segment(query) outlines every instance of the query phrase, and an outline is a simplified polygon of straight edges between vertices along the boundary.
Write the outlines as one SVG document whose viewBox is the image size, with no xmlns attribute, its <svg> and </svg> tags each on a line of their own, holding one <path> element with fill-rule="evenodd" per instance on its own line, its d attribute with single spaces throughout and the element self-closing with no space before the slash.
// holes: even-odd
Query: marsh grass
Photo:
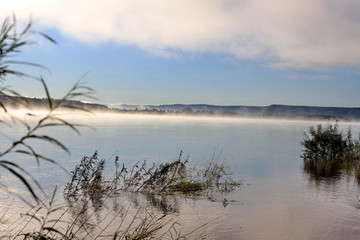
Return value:
<svg viewBox="0 0 360 240">
<path fill-rule="evenodd" d="M 115 193 L 123 192 L 140 193 L 148 195 L 153 195 L 174 194 L 178 193 L 183 194 L 202 194 L 206 195 L 215 192 L 230 192 L 240 187 L 242 181 L 237 181 L 233 179 L 225 160 L 222 159 L 222 153 L 213 153 L 203 168 L 198 168 L 189 165 L 189 157 L 184 158 L 181 150 L 178 159 L 157 165 L 153 163 L 149 168 L 146 161 L 138 162 L 128 169 L 123 162 L 120 168 L 119 158 L 115 157 L 114 166 L 115 164 L 115 172 L 109 176 L 104 176 L 104 172 L 105 160 L 99 159 L 97 151 L 90 157 L 84 156 L 80 164 L 75 166 L 75 169 L 71 173 L 71 181 L 65 185 L 64 195 L 69 199 L 81 195 L 87 195 L 92 194 L 103 195 L 110 192 Z"/>
</svg>

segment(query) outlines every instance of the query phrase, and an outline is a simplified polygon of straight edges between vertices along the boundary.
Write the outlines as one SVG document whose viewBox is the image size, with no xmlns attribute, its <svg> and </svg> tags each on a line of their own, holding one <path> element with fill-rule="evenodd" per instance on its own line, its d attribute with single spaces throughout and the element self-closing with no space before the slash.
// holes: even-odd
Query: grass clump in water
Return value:
<svg viewBox="0 0 360 240">
<path fill-rule="evenodd" d="M 302 157 L 304 161 L 304 169 L 317 176 L 322 177 L 331 177 L 338 174 L 343 170 L 350 171 L 354 171 L 357 179 L 360 183 L 360 170 L 359 166 L 360 154 L 360 144 L 359 139 L 353 139 L 350 128 L 346 134 L 339 130 L 338 122 L 324 126 L 320 124 L 315 128 L 313 126 L 309 128 L 309 134 L 304 132 L 304 140 L 300 143 L 304 148 Z"/>
<path fill-rule="evenodd" d="M 148 194 L 172 194 L 177 192 L 184 194 L 194 193 L 199 194 L 203 193 L 207 194 L 214 191 L 227 192 L 233 191 L 241 185 L 241 181 L 237 181 L 232 178 L 225 161 L 221 161 L 221 153 L 217 155 L 215 153 L 211 155 L 211 159 L 202 170 L 189 165 L 189 157 L 183 159 L 183 152 L 181 151 L 177 159 L 169 162 L 158 165 L 153 164 L 151 167 L 147 167 L 147 161 L 137 163 L 130 168 L 125 167 L 124 163 L 120 169 L 119 158 L 115 157 L 115 172 L 113 178 L 106 178 L 103 173 L 105 161 L 99 159 L 96 151 L 92 157 L 84 157 L 79 165 L 76 166 L 74 171 L 71 172 L 72 176 L 71 182 L 67 184 L 64 193 L 67 197 L 73 197 L 79 194 L 87 194 L 90 189 L 92 193 L 97 191 L 102 194 L 105 191 L 120 192 L 133 192 Z"/>
<path fill-rule="evenodd" d="M 232 178 L 232 174 L 229 171 L 229 167 L 226 163 L 222 156 L 222 152 L 218 153 L 218 154 L 214 153 L 210 156 L 210 160 L 206 163 L 205 168 L 199 171 L 200 175 L 200 179 L 202 179 L 202 182 L 205 189 L 215 189 L 222 192 L 228 192 L 232 191 L 236 189 L 241 185 L 241 181 L 237 181 Z"/>
<path fill-rule="evenodd" d="M 80 194 L 81 195 L 92 195 L 96 194 L 102 197 L 102 193 L 105 191 L 103 181 L 103 172 L 105 164 L 105 160 L 99 160 L 97 150 L 92 156 L 88 157 L 89 156 L 84 156 L 81 161 L 80 164 L 76 165 L 74 170 L 70 172 L 71 176 L 71 182 L 67 183 L 65 187 L 64 194 L 68 197 L 75 197 Z"/>
</svg>

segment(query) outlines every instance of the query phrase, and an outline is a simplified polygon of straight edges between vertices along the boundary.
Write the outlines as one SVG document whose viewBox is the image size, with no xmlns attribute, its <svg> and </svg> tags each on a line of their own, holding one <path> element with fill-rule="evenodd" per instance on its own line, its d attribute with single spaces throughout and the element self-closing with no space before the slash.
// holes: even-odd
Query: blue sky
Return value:
<svg viewBox="0 0 360 240">
<path fill-rule="evenodd" d="M 51 73 L 38 69 L 25 69 L 35 74 L 40 74 L 45 78 L 54 97 L 59 97 L 87 72 L 84 80 L 97 91 L 98 102 L 109 103 L 144 104 L 200 103 L 220 105 L 262 105 L 279 104 L 325 106 L 360 106 L 360 16 L 360 3 L 356 0 L 337 1 L 333 0 L 277 0 L 271 1 L 249 0 L 174 0 L 170 1 L 152 0 L 86 0 L 71 1 L 67 0 L 20 0 L 6 1 L 0 0 L 2 7 L 0 14 L 5 17 L 14 11 L 20 23 L 25 22 L 31 14 L 35 22 L 35 28 L 48 34 L 59 42 L 57 46 L 38 38 L 38 44 L 25 48 L 18 58 L 39 63 L 51 69 Z M 31 80 L 10 78 L 7 83 L 27 96 L 44 96 L 41 85 Z"/>
</svg>

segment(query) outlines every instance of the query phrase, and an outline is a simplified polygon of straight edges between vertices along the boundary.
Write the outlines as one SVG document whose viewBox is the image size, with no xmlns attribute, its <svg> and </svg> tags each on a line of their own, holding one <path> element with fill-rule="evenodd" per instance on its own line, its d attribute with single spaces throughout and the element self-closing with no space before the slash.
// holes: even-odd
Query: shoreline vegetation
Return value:
<svg viewBox="0 0 360 240">
<path fill-rule="evenodd" d="M 248 117 L 255 118 L 285 119 L 306 120 L 337 121 L 356 121 L 360 120 L 360 108 L 330 107 L 317 107 L 301 106 L 279 105 L 272 105 L 265 107 L 239 106 L 221 106 L 197 104 L 191 105 L 176 104 L 170 105 L 149 105 L 136 108 L 137 105 L 127 105 L 115 107 L 108 106 L 104 104 L 90 103 L 68 99 L 61 103 L 66 106 L 66 111 L 78 110 L 99 113 L 111 113 L 139 114 L 162 115 L 200 116 L 215 117 L 227 117 L 244 118 Z M 29 111 L 40 110 L 48 110 L 48 98 L 31 98 L 20 96 L 11 96 L 0 93 L 0 101 L 7 110 L 25 110 Z M 56 104 L 62 100 L 57 99 L 52 99 L 52 103 Z M 62 105 L 60 105 L 58 110 L 62 110 Z"/>
</svg>

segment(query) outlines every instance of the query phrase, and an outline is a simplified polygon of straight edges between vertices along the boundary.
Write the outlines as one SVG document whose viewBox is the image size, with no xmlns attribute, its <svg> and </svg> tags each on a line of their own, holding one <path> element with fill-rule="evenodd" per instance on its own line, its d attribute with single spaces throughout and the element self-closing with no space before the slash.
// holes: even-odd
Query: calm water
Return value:
<svg viewBox="0 0 360 240">
<path fill-rule="evenodd" d="M 182 225 L 185 232 L 206 223 L 202 230 L 212 239 L 250 239 L 360 239 L 360 202 L 357 197 L 360 191 L 352 176 L 342 176 L 331 179 L 318 179 L 303 170 L 300 141 L 301 143 L 304 130 L 321 122 L 216 118 L 153 116 L 121 115 L 99 115 L 95 117 L 91 116 L 71 117 L 74 122 L 85 123 L 94 128 L 81 127 L 80 136 L 64 128 L 53 129 L 49 132 L 57 137 L 71 149 L 71 155 L 67 155 L 60 150 L 34 141 L 33 145 L 41 150 L 43 154 L 58 160 L 60 164 L 70 171 L 83 155 L 90 155 L 97 149 L 101 158 L 110 159 L 115 155 L 129 165 L 140 160 L 159 163 L 174 159 L 181 150 L 190 157 L 190 164 L 199 165 L 207 160 L 212 153 L 222 151 L 235 177 L 243 180 L 244 185 L 238 191 L 219 197 L 229 199 L 229 203 L 225 208 L 221 200 L 213 202 L 203 199 L 196 200 L 186 199 L 179 199 L 179 211 L 173 215 Z M 41 167 L 37 168 L 34 160 L 10 156 L 11 160 L 18 161 L 37 177 L 48 193 L 57 185 L 64 184 L 70 177 L 52 164 L 41 163 Z M 23 130 L 19 124 L 15 129 L 3 128 L 2 132 L 10 136 L 20 136 Z M 10 176 L 2 176 L 2 181 L 10 187 L 16 181 Z M 355 136 L 360 132 L 360 124 L 351 122 L 351 128 Z M 3 136 L 0 141 L 3 147 L 10 142 Z M 349 127 L 350 123 L 342 123 L 341 127 L 345 130 Z M 22 190 L 13 188 L 9 190 L 22 194 Z M 5 192 L 2 196 L 4 202 L 8 201 Z"/>
</svg>

